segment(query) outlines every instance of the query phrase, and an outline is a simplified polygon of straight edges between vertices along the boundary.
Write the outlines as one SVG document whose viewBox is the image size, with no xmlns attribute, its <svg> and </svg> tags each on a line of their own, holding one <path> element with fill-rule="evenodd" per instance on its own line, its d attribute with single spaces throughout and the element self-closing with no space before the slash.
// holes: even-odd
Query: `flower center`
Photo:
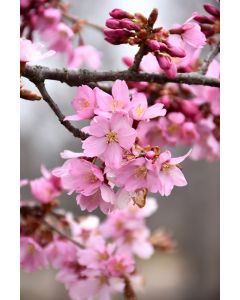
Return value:
<svg viewBox="0 0 240 300">
<path fill-rule="evenodd" d="M 112 131 L 108 132 L 107 135 L 106 133 L 107 143 L 118 142 L 117 133 Z"/>
<path fill-rule="evenodd" d="M 36 250 L 35 248 L 34 245 L 30 244 L 29 244 L 28 247 L 28 252 L 31 256 Z"/>
<path fill-rule="evenodd" d="M 82 110 L 84 110 L 88 108 L 89 106 L 90 108 L 90 101 L 86 99 L 83 99 L 79 101 L 79 108 Z"/>
<path fill-rule="evenodd" d="M 161 168 L 161 171 L 165 172 L 169 171 L 169 170 L 171 167 L 171 165 L 167 163 L 164 163 Z"/>
<path fill-rule="evenodd" d="M 88 183 L 95 183 L 98 179 L 92 172 L 88 172 L 86 175 L 86 179 Z"/>
<path fill-rule="evenodd" d="M 177 132 L 179 128 L 180 127 L 176 124 L 173 123 L 171 124 L 167 127 L 167 130 L 169 134 L 173 134 L 177 133 Z"/>
<path fill-rule="evenodd" d="M 147 173 L 147 168 L 144 166 L 140 166 L 135 169 L 135 174 L 137 178 L 142 179 L 146 177 Z"/>
<path fill-rule="evenodd" d="M 113 100 L 112 104 L 112 108 L 113 112 L 116 112 L 117 108 L 120 108 L 120 110 L 123 106 L 123 102 L 119 100 Z"/>
<path fill-rule="evenodd" d="M 135 110 L 136 113 L 138 117 L 141 117 L 143 115 L 144 109 L 141 105 L 138 105 L 136 109 Z"/>
</svg>

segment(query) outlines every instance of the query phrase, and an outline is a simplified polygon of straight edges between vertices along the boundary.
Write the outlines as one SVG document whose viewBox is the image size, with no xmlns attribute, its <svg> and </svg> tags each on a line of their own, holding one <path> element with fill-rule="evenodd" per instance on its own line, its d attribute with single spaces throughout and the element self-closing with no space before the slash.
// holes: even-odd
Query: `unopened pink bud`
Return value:
<svg viewBox="0 0 240 300">
<path fill-rule="evenodd" d="M 171 66 L 172 62 L 171 63 L 171 58 L 169 56 L 161 55 L 156 55 L 156 57 L 158 61 L 160 68 L 164 70 L 168 70 Z"/>
<path fill-rule="evenodd" d="M 123 10 L 119 9 L 114 9 L 108 14 L 112 17 L 117 19 L 130 18 L 130 19 L 134 17 L 129 13 Z"/>
<path fill-rule="evenodd" d="M 173 57 L 178 57 L 182 58 L 186 56 L 186 52 L 184 51 L 185 50 L 179 47 L 171 46 L 173 47 L 169 47 L 167 52 Z"/>
<path fill-rule="evenodd" d="M 149 48 L 153 51 L 159 50 L 160 49 L 160 45 L 159 42 L 158 42 L 155 40 L 148 40 L 147 43 L 146 43 Z"/>
<path fill-rule="evenodd" d="M 122 58 L 123 63 L 127 65 L 129 68 L 133 63 L 133 58 L 125 56 L 125 57 Z"/>
<path fill-rule="evenodd" d="M 194 20 L 200 23 L 205 24 L 212 24 L 214 23 L 214 19 L 213 21 L 210 17 L 206 16 L 196 15 L 194 18 Z"/>
<path fill-rule="evenodd" d="M 124 19 L 120 20 L 121 27 L 124 28 L 128 29 L 129 30 L 139 30 L 140 28 L 140 26 L 128 19 Z"/>
<path fill-rule="evenodd" d="M 217 17 L 218 18 L 220 17 L 220 13 L 219 9 L 211 4 L 207 3 L 208 4 L 204 4 L 204 7 L 207 12 L 213 16 Z"/>
<path fill-rule="evenodd" d="M 198 106 L 193 102 L 188 100 L 183 100 L 180 102 L 180 106 L 182 111 L 185 115 L 193 117 L 195 115 L 199 112 Z"/>
<path fill-rule="evenodd" d="M 145 156 L 146 156 L 147 159 L 153 159 L 155 156 L 155 152 L 151 150 L 147 152 Z"/>
<path fill-rule="evenodd" d="M 112 29 L 119 29 L 121 28 L 120 21 L 113 18 L 110 18 L 106 20 L 106 26 Z"/>
</svg>

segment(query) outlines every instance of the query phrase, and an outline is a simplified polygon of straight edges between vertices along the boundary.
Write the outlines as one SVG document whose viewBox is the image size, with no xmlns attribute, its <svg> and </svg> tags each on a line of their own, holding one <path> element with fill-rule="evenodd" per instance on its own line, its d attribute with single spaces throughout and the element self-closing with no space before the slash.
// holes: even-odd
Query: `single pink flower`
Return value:
<svg viewBox="0 0 240 300">
<path fill-rule="evenodd" d="M 158 185 L 158 189 L 161 195 L 164 196 L 169 196 L 174 186 L 183 186 L 187 185 L 187 182 L 181 170 L 178 165 L 188 156 L 190 155 L 191 151 L 191 149 L 186 155 L 179 157 L 176 158 L 172 158 L 171 155 L 170 151 L 166 151 L 160 154 L 160 155 L 156 163 L 158 164 L 159 168 L 159 172 L 158 174 L 159 178 Z"/>
<path fill-rule="evenodd" d="M 112 90 L 112 96 L 104 92 L 100 89 L 95 87 L 95 91 L 98 108 L 94 109 L 96 114 L 108 117 L 113 113 L 118 112 L 126 112 L 126 108 L 129 106 L 130 102 L 129 92 L 128 87 L 125 81 L 117 80 L 113 83 Z"/>
<path fill-rule="evenodd" d="M 44 176 L 34 180 L 30 180 L 30 185 L 32 194 L 36 197 L 36 199 L 45 204 L 49 203 L 58 197 L 61 193 L 61 183 L 59 179 L 53 175 L 43 166 L 42 166 L 41 170 L 43 175 Z"/>
<path fill-rule="evenodd" d="M 124 274 L 132 273 L 134 270 L 135 266 L 133 259 L 129 256 L 122 254 L 118 254 L 114 256 L 113 256 L 110 258 L 108 263 L 107 268 L 111 275 L 115 277 L 120 277 L 126 275 Z"/>
<path fill-rule="evenodd" d="M 163 109 L 164 104 L 158 103 L 153 105 L 149 107 L 148 106 L 147 98 L 146 98 L 145 94 L 141 93 L 137 93 L 133 94 L 132 99 L 129 110 L 130 116 L 135 120 L 147 120 L 158 117 L 163 116 L 166 114 L 166 109 Z"/>
<path fill-rule="evenodd" d="M 68 67 L 72 69 L 76 69 L 80 68 L 82 64 L 85 64 L 92 69 L 97 69 L 100 67 L 101 63 L 101 53 L 91 45 L 83 45 L 76 48 L 70 49 L 68 53 L 68 59 L 67 63 Z"/>
<path fill-rule="evenodd" d="M 89 87 L 87 85 L 83 85 L 78 88 L 77 95 L 73 100 L 72 103 L 73 106 L 76 110 L 77 114 L 75 115 L 65 117 L 65 120 L 78 120 L 89 119 L 93 117 L 94 116 L 95 102 L 96 102 L 95 98 L 95 94 L 93 90 Z"/>
<path fill-rule="evenodd" d="M 63 188 L 71 192 L 75 191 L 84 195 L 87 196 L 93 195 L 99 189 L 102 184 L 104 179 L 103 174 L 100 168 L 88 161 L 83 159 L 74 158 L 68 160 L 64 163 L 62 167 L 56 168 L 53 172 L 54 175 L 61 178 Z"/>
<path fill-rule="evenodd" d="M 65 52 L 69 51 L 70 48 L 71 50 L 71 40 L 74 34 L 71 28 L 64 23 L 61 22 L 54 26 L 51 26 L 47 28 L 41 32 L 41 38 L 49 44 L 51 49 L 53 49 L 58 52 Z"/>
<path fill-rule="evenodd" d="M 133 192 L 138 189 L 143 188 L 147 188 L 151 192 L 157 192 L 157 187 L 156 183 L 157 179 L 157 174 L 155 169 L 156 167 L 152 161 L 142 157 L 131 160 L 123 166 L 115 171 L 115 181 L 118 185 L 122 186 L 129 192 Z"/>
<path fill-rule="evenodd" d="M 46 267 L 48 263 L 44 251 L 41 246 L 36 243 L 31 237 L 21 237 L 20 241 L 21 257 L 20 259 L 21 265 L 25 271 L 29 272 L 33 272 L 42 267 Z"/>
<path fill-rule="evenodd" d="M 107 166 L 114 168 L 119 168 L 121 164 L 124 149 L 129 150 L 133 145 L 135 141 L 136 135 L 136 131 L 131 126 L 131 120 L 119 113 L 114 113 L 110 119 L 104 117 L 98 116 L 93 119 L 88 127 L 85 127 L 85 132 L 92 135 L 83 141 L 84 154 L 89 157 L 99 156 L 103 159 Z"/>
<path fill-rule="evenodd" d="M 56 52 L 52 50 L 50 50 L 46 52 L 44 52 L 45 48 L 44 50 L 45 46 L 39 43 L 32 43 L 32 41 L 25 39 L 21 38 L 20 41 L 20 61 L 22 62 L 37 61 L 51 56 L 55 54 Z"/>
</svg>

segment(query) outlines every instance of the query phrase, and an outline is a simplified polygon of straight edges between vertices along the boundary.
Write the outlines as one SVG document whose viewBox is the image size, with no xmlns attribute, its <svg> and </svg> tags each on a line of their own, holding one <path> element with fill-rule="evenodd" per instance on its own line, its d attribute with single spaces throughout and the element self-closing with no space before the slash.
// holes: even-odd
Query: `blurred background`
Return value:
<svg viewBox="0 0 240 300">
<path fill-rule="evenodd" d="M 184 163 L 184 172 L 189 184 L 183 188 L 175 188 L 169 198 L 158 198 L 159 210 L 147 221 L 152 230 L 160 227 L 169 231 L 177 242 L 178 248 L 176 253 L 170 254 L 156 253 L 151 260 L 138 262 L 138 269 L 144 275 L 146 286 L 144 292 L 140 293 L 138 299 L 159 300 L 219 300 L 219 162 L 210 163 L 205 161 L 194 162 L 188 159 Z M 63 163 L 59 153 L 66 149 L 79 152 L 81 148 L 79 140 L 73 138 L 57 120 L 55 116 L 44 101 L 37 102 L 21 101 L 21 178 L 27 178 L 32 179 L 40 176 L 40 167 L 42 163 L 50 169 Z M 182 23 L 191 16 L 192 11 L 203 12 L 202 5 L 205 1 L 199 0 L 141 0 L 135 1 L 123 0 L 119 1 L 113 0 L 71 0 L 72 5 L 71 12 L 75 15 L 103 26 L 108 16 L 108 12 L 117 7 L 133 13 L 138 12 L 148 15 L 154 6 L 160 10 L 157 25 L 170 26 L 177 23 Z M 65 300 L 69 299 L 68 295 L 63 286 L 55 280 L 55 271 L 49 269 L 30 274 L 21 272 L 21 300 Z M 102 58 L 102 70 L 119 70 L 124 68 L 120 58 L 125 55 L 135 55 L 137 48 L 124 45 L 118 46 L 113 46 L 105 42 L 100 32 L 85 28 L 83 34 L 86 43 L 94 46 L 103 53 Z M 70 103 L 76 92 L 76 88 L 71 88 L 64 84 L 53 82 L 47 82 L 47 88 L 50 94 L 66 115 L 74 113 Z M 67 196 L 62 198 L 62 205 L 76 214 L 81 214 L 80 208 L 76 206 L 74 196 Z M 63 57 L 57 56 L 40 63 L 50 66 L 64 66 Z M 30 195 L 24 189 L 21 193 L 22 199 L 27 199 Z M 176 149 L 175 154 L 183 155 L 186 149 Z"/>
</svg>

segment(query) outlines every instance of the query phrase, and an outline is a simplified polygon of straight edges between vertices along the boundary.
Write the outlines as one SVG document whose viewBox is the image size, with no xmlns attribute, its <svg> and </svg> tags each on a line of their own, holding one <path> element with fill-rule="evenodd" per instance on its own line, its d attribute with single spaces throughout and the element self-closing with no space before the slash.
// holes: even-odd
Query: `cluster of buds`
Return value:
<svg viewBox="0 0 240 300">
<path fill-rule="evenodd" d="M 209 43 L 211 40 L 208 38 L 212 38 L 215 34 L 219 34 L 220 32 L 220 9 L 211 4 L 207 3 L 203 5 L 205 6 L 204 7 L 205 11 L 210 14 L 209 16 L 201 15 L 197 13 L 194 14 L 194 20 L 198 22 L 200 25 L 202 31 L 208 39 Z"/>
<path fill-rule="evenodd" d="M 112 18 L 111 18 L 106 21 L 106 26 L 111 29 L 104 30 L 105 40 L 114 45 L 124 44 L 144 46 L 143 50 L 144 54 L 153 53 L 157 60 L 160 67 L 166 74 L 170 78 L 174 78 L 177 73 L 177 65 L 184 57 L 191 55 L 197 49 L 203 47 L 206 39 L 204 34 L 201 31 L 200 26 L 196 23 L 192 22 L 192 17 L 182 25 L 178 25 L 169 30 L 163 27 L 152 28 L 157 19 L 158 15 L 157 9 L 153 9 L 149 17 L 148 18 L 136 12 L 134 15 L 120 9 L 115 9 L 109 13 Z M 189 54 L 189 48 L 192 49 Z"/>
</svg>

